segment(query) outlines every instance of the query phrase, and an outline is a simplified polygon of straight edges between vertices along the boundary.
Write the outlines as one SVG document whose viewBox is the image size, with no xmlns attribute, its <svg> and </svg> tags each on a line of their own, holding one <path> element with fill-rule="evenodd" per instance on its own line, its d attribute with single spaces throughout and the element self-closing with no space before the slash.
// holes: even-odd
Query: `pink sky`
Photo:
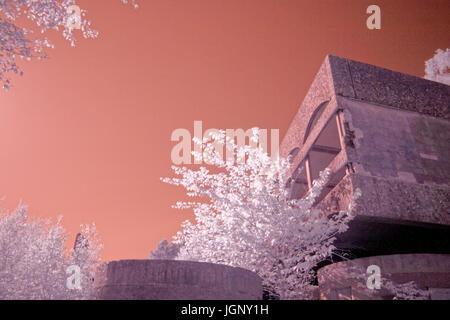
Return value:
<svg viewBox="0 0 450 320">
<path fill-rule="evenodd" d="M 120 0 L 80 1 L 80 6 L 88 10 L 88 15 L 101 34 L 97 40 L 80 40 L 74 49 L 52 33 L 57 45 L 46 62 L 23 63 L 25 77 L 14 80 L 14 87 L 8 92 L 0 92 L 0 195 L 7 195 L 2 205 L 12 209 L 21 199 L 30 206 L 30 216 L 54 218 L 62 213 L 64 225 L 70 233 L 72 242 L 80 224 L 95 222 L 105 245 L 103 259 L 145 258 L 162 238 L 170 239 L 182 221 L 192 217 L 192 212 L 171 209 L 172 204 L 183 197 L 183 189 L 161 183 L 158 177 L 171 175 L 170 152 L 175 143 L 169 141 L 173 129 L 186 128 L 192 132 L 194 120 L 202 120 L 204 128 L 249 128 L 254 126 L 279 129 L 282 138 L 326 54 L 332 54 L 423 77 L 424 61 L 432 57 L 434 50 L 448 47 L 450 2 L 446 0 L 398 0 L 394 1 L 334 0 L 226 0 L 141 0 L 138 11 L 122 5 Z M 376 2 L 382 9 L 382 30 L 372 32 L 366 28 L 366 7 Z"/>
</svg>

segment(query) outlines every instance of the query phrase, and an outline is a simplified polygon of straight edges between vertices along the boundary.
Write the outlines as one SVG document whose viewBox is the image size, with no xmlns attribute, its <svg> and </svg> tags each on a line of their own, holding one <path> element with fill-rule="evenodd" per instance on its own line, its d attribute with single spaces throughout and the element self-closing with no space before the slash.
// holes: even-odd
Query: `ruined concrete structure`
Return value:
<svg viewBox="0 0 450 320">
<path fill-rule="evenodd" d="M 328 167 L 332 173 L 316 206 L 324 215 L 347 209 L 355 190 L 360 189 L 362 193 L 354 210 L 356 216 L 347 232 L 338 238 L 337 247 L 353 261 L 333 264 L 319 270 L 319 286 L 321 299 L 340 298 L 339 292 L 344 291 L 347 298 L 362 298 L 345 274 L 346 267 L 357 264 L 366 267 L 368 261 L 384 266 L 380 271 L 396 273 L 399 280 L 417 280 L 421 287 L 436 290 L 450 287 L 450 166 L 450 86 L 346 59 L 330 55 L 326 57 L 282 143 L 280 152 L 282 156 L 292 155 L 292 176 L 294 183 L 291 193 L 292 197 L 298 198 L 303 196 L 322 170 Z M 404 265 L 403 261 L 408 261 L 408 267 L 404 271 L 395 264 Z M 360 258 L 373 256 L 369 260 Z"/>
</svg>

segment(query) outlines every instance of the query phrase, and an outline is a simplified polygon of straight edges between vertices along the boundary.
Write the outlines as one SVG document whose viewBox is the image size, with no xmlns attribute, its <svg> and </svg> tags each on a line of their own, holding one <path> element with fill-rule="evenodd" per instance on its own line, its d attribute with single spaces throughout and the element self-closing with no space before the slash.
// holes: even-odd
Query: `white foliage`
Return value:
<svg viewBox="0 0 450 320">
<path fill-rule="evenodd" d="M 445 51 L 441 49 L 437 49 L 435 55 L 430 59 L 425 62 L 425 77 L 423 78 L 430 80 L 440 82 L 445 84 L 450 85 L 450 50 L 448 47 Z"/>
<path fill-rule="evenodd" d="M 193 208 L 196 222 L 185 221 L 182 226 L 182 231 L 176 235 L 174 242 L 181 246 L 177 259 L 202 261 L 225 264 L 249 269 L 259 274 L 262 278 L 265 286 L 272 288 L 284 299 L 308 299 L 312 297 L 313 267 L 331 255 L 334 248 L 333 243 L 337 234 L 347 230 L 351 215 L 347 212 L 340 212 L 328 217 L 322 215 L 312 207 L 329 174 L 328 170 L 322 173 L 306 197 L 302 199 L 292 200 L 289 196 L 289 159 L 273 160 L 261 149 L 237 145 L 221 131 L 212 135 L 213 141 L 193 139 L 195 143 L 201 144 L 204 150 L 203 156 L 207 158 L 207 163 L 214 164 L 214 168 L 210 170 L 204 167 L 194 170 L 185 167 L 173 166 L 173 170 L 181 178 L 165 178 L 161 181 L 186 188 L 188 196 L 197 197 L 198 201 L 177 203 L 176 208 Z M 246 157 L 246 162 L 236 164 L 224 161 L 214 148 L 215 143 L 224 144 L 238 155 Z M 255 129 L 253 139 L 258 139 L 258 130 Z"/>
<path fill-rule="evenodd" d="M 180 247 L 177 243 L 173 242 L 169 244 L 167 240 L 163 239 L 158 245 L 157 250 L 153 251 L 150 252 L 150 259 L 153 260 L 172 260 L 176 258 L 179 252 Z"/>
<path fill-rule="evenodd" d="M 12 212 L 3 211 L 0 216 L 0 300 L 9 299 L 31 300 L 40 299 L 88 299 L 93 297 L 93 278 L 96 266 L 99 262 L 99 255 L 102 247 L 98 240 L 95 227 L 83 227 L 82 236 L 76 248 L 67 252 L 65 247 L 66 239 L 66 234 L 60 223 L 60 217 L 55 225 L 48 221 L 42 221 L 38 219 L 32 219 L 27 216 L 27 206 L 20 205 Z M 67 279 L 70 275 L 65 274 L 70 265 L 79 265 L 81 272 L 81 290 L 68 290 L 66 283 Z"/>
<path fill-rule="evenodd" d="M 164 182 L 186 188 L 188 196 L 196 197 L 199 201 L 185 202 L 178 202 L 175 208 L 185 209 L 193 208 L 196 222 L 185 221 L 171 245 L 164 239 L 153 254 L 152 258 L 171 258 L 178 252 L 175 259 L 220 263 L 249 269 L 259 274 L 263 280 L 263 285 L 282 299 L 312 299 L 314 286 L 310 285 L 314 277 L 313 268 L 336 252 L 333 244 L 337 234 L 345 232 L 352 217 L 351 213 L 354 202 L 350 204 L 347 212 L 342 211 L 328 216 L 321 215 L 313 206 L 323 187 L 330 173 L 328 169 L 321 173 L 319 179 L 313 183 L 312 188 L 305 198 L 296 200 L 290 199 L 290 159 L 272 160 L 262 149 L 248 146 L 237 146 L 232 138 L 227 137 L 223 131 L 212 134 L 212 139 L 206 138 L 202 141 L 194 138 L 194 142 L 202 146 L 205 162 L 214 165 L 210 170 L 202 166 L 197 170 L 176 166 L 171 167 L 179 178 L 162 178 Z M 398 284 L 386 278 L 382 278 L 383 287 L 397 299 L 428 299 L 428 293 L 417 288 L 414 282 Z M 235 153 L 246 159 L 245 163 L 234 163 L 234 158 L 227 163 L 215 149 L 217 143 L 222 150 L 223 144 Z M 366 285 L 365 270 L 349 270 L 351 278 L 360 279 L 361 285 Z M 353 201 L 361 196 L 361 191 L 357 188 L 353 193 Z M 258 140 L 258 130 L 254 128 L 253 142 Z M 201 153 L 193 152 L 195 157 L 200 157 Z"/>
<path fill-rule="evenodd" d="M 24 58 L 29 60 L 35 58 L 39 59 L 47 58 L 46 48 L 52 48 L 53 46 L 47 38 L 33 35 L 33 30 L 21 27 L 15 23 L 19 18 L 24 17 L 36 24 L 38 31 L 43 35 L 48 29 L 62 30 L 62 36 L 74 46 L 76 41 L 73 30 L 69 27 L 68 21 L 75 16 L 68 11 L 69 6 L 76 5 L 76 0 L 0 0 L 0 82 L 6 90 L 10 88 L 10 79 L 6 78 L 6 74 L 10 72 L 18 74 L 22 74 L 17 63 L 17 57 Z M 91 22 L 85 18 L 86 14 L 86 10 L 81 10 L 81 33 L 84 38 L 97 38 L 98 32 L 91 28 Z M 126 4 L 130 2 L 137 8 L 136 0 L 120 0 Z"/>
<path fill-rule="evenodd" d="M 412 281 L 400 284 L 388 279 L 384 278 L 383 279 L 384 288 L 388 290 L 394 296 L 393 300 L 430 300 L 429 293 L 427 290 L 419 289 L 416 283 Z"/>
<path fill-rule="evenodd" d="M 420 289 L 417 284 L 413 281 L 402 283 L 398 283 L 390 279 L 393 276 L 390 274 L 386 274 L 380 277 L 380 285 L 381 289 L 392 296 L 394 300 L 430 300 L 429 291 Z M 355 266 L 348 268 L 348 278 L 358 279 L 357 286 L 360 290 L 365 291 L 368 296 L 369 296 L 375 293 L 379 295 L 378 290 L 371 290 L 367 288 L 367 276 L 365 271 L 362 267 Z"/>
</svg>

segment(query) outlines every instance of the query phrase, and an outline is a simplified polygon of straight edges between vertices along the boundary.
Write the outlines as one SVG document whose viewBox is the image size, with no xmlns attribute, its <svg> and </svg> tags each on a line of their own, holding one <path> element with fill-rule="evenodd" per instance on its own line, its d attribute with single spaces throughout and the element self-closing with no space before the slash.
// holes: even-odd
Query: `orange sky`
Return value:
<svg viewBox="0 0 450 320">
<path fill-rule="evenodd" d="M 193 120 L 202 120 L 204 128 L 278 128 L 282 138 L 326 54 L 332 54 L 423 77 L 424 61 L 431 58 L 435 49 L 449 47 L 450 26 L 448 21 L 450 0 L 398 0 L 376 1 L 354 0 L 141 0 L 138 11 L 122 5 L 120 0 L 78 0 L 101 35 L 97 40 L 81 40 L 75 49 L 56 37 L 56 49 L 50 51 L 51 59 L 43 62 L 24 63 L 24 78 L 14 79 L 14 87 L 8 92 L 0 92 L 0 195 L 8 196 L 1 206 L 13 208 L 21 198 L 29 205 L 31 216 L 48 217 L 64 216 L 63 224 L 71 233 L 71 243 L 80 224 L 95 222 L 105 245 L 103 259 L 146 258 L 162 237 L 170 240 L 182 221 L 191 217 L 192 212 L 170 209 L 172 204 L 183 197 L 183 189 L 161 183 L 158 177 L 171 175 L 170 152 L 175 143 L 170 141 L 172 130 L 179 128 L 193 129 Z M 382 9 L 382 30 L 372 32 L 366 28 L 366 7 L 377 3 Z"/>
</svg>

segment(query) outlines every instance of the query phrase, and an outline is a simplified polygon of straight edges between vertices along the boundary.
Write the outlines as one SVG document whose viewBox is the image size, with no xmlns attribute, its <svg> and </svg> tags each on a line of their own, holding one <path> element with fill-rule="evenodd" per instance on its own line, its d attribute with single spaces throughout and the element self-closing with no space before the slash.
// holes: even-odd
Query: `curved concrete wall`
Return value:
<svg viewBox="0 0 450 320">
<path fill-rule="evenodd" d="M 381 276 L 391 280 L 399 284 L 414 281 L 420 289 L 429 289 L 447 291 L 446 289 L 450 288 L 450 254 L 401 254 L 397 255 L 376 256 L 351 260 L 332 264 L 324 267 L 318 271 L 318 275 L 320 298 L 325 300 L 350 299 L 380 300 L 393 298 L 390 292 L 383 289 L 382 281 L 380 290 L 368 290 L 365 283 L 365 278 L 357 278 L 354 272 L 358 269 L 359 274 L 365 276 L 367 267 L 371 265 L 375 265 L 380 266 Z"/>
<path fill-rule="evenodd" d="M 97 291 L 97 298 L 109 300 L 121 299 L 152 300 L 187 300 L 191 299 L 200 300 L 216 300 L 220 299 L 237 300 L 262 300 L 262 282 L 259 276 L 248 270 L 217 264 L 188 261 L 156 260 L 121 260 L 105 263 L 100 267 L 95 278 L 95 284 Z"/>
</svg>

